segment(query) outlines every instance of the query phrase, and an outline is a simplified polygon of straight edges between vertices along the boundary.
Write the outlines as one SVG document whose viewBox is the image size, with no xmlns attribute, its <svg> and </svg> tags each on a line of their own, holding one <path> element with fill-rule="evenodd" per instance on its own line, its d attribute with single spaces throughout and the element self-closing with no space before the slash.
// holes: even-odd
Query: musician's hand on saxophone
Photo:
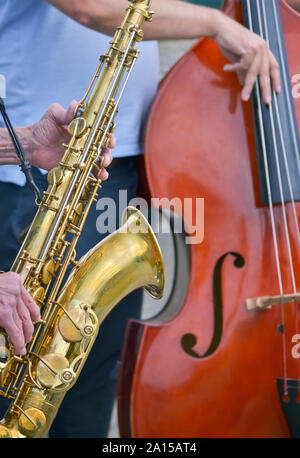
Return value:
<svg viewBox="0 0 300 458">
<path fill-rule="evenodd" d="M 60 104 L 52 104 L 41 119 L 30 127 L 32 140 L 31 147 L 28 151 L 27 159 L 32 165 L 46 170 L 50 170 L 58 165 L 66 149 L 61 145 L 64 143 L 69 143 L 71 136 L 67 127 L 74 117 L 74 112 L 77 105 L 77 101 L 72 101 L 67 111 Z M 109 148 L 104 148 L 102 154 L 103 159 L 101 168 L 98 177 L 103 181 L 108 178 L 108 174 L 105 168 L 109 166 L 112 160 L 111 148 L 115 147 L 115 138 L 113 135 L 111 141 Z"/>
<path fill-rule="evenodd" d="M 30 295 L 23 286 L 20 276 L 13 272 L 9 272 L 0 274 L 0 325 L 7 333 L 14 347 L 15 355 L 24 355 L 26 352 L 25 345 L 31 340 L 34 329 L 33 322 L 37 322 L 41 320 L 40 310 Z"/>
<path fill-rule="evenodd" d="M 72 101 L 67 111 L 60 104 L 52 104 L 40 120 L 33 124 L 32 126 L 15 128 L 16 133 L 20 140 L 25 152 L 25 158 L 31 165 L 46 170 L 50 170 L 58 165 L 66 149 L 61 145 L 64 143 L 69 143 L 71 136 L 68 130 L 68 126 L 73 118 L 75 109 L 77 105 L 77 101 Z M 6 128 L 0 130 L 0 165 L 11 164 L 18 164 L 18 159 Z M 99 170 L 98 177 L 103 181 L 108 178 L 108 173 L 105 169 L 112 162 L 112 154 L 111 149 L 115 147 L 115 138 L 112 134 L 110 144 L 108 148 L 103 148 L 102 157 L 102 166 Z"/>
<path fill-rule="evenodd" d="M 94 176 L 95 175 L 103 181 L 107 180 L 109 176 L 109 174 L 106 169 L 111 163 L 113 158 L 112 151 L 112 150 L 116 145 L 116 140 L 115 136 L 111 134 L 111 139 L 109 147 L 104 147 L 102 151 L 100 162 L 101 162 L 101 166 L 98 165 L 100 164 L 96 164 L 92 172 Z"/>
<path fill-rule="evenodd" d="M 77 103 L 74 100 L 66 111 L 60 104 L 52 104 L 41 119 L 30 127 L 16 128 L 24 146 L 26 158 L 31 165 L 48 170 L 57 166 L 63 155 L 65 150 L 62 144 L 70 141 L 70 134 L 68 130 L 68 125 L 72 120 Z M 31 340 L 34 329 L 33 323 L 40 321 L 40 310 L 30 295 L 23 286 L 20 276 L 12 271 L 0 275 L 0 325 L 7 333 L 14 347 L 15 354 L 25 355 L 26 351 L 25 346 Z M 16 163 L 16 158 L 8 145 L 10 141 L 7 137 L 6 129 L 0 129 L 0 165 Z M 108 172 L 104 169 L 109 166 L 112 160 L 111 148 L 115 147 L 116 141 L 112 134 L 109 147 L 103 148 L 101 166 L 96 169 L 99 178 L 103 181 L 108 178 Z"/>
</svg>

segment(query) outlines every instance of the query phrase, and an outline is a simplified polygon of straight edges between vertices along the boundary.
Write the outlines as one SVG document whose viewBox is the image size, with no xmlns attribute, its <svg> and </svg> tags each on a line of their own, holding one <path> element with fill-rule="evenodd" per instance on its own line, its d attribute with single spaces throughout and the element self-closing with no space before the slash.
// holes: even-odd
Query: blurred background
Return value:
<svg viewBox="0 0 300 458">
<path fill-rule="evenodd" d="M 173 241 L 170 235 L 166 233 L 167 234 L 156 234 L 163 253 L 166 266 L 167 282 L 167 288 L 163 299 L 158 301 L 151 299 L 148 295 L 144 293 L 144 298 L 142 314 L 142 319 L 146 320 L 155 315 L 163 308 L 168 299 L 172 286 L 174 259 Z M 198 40 L 165 40 L 160 42 L 159 41 L 161 77 L 162 79 L 172 67 Z M 116 400 L 112 417 L 109 438 L 118 438 L 119 434 L 117 414 L 117 402 Z M 221 9 L 224 0 L 184 0 L 190 3 Z"/>
</svg>

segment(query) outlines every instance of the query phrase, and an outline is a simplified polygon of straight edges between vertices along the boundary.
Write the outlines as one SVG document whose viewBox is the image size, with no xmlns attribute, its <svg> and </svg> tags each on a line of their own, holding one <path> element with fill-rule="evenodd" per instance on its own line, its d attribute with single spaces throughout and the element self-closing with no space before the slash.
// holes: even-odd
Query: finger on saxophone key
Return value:
<svg viewBox="0 0 300 458">
<path fill-rule="evenodd" d="M 0 275 L 0 325 L 7 333 L 14 348 L 15 354 L 23 355 L 26 353 L 25 344 L 31 340 L 34 331 L 33 322 L 40 321 L 40 310 L 24 287 L 21 280 L 20 276 L 14 272 L 8 272 Z"/>
</svg>

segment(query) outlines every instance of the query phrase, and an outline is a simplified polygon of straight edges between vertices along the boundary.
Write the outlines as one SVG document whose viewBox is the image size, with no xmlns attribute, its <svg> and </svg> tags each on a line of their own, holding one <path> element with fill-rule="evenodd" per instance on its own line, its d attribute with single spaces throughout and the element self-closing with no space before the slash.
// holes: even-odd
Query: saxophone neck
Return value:
<svg viewBox="0 0 300 458">
<path fill-rule="evenodd" d="M 147 8 L 150 8 L 152 1 L 153 0 L 129 0 L 129 2 L 139 6 L 139 5 L 144 6 Z"/>
<path fill-rule="evenodd" d="M 129 1 L 131 5 L 134 9 L 139 9 L 139 10 L 144 12 L 144 19 L 147 21 L 151 22 L 154 12 L 152 11 L 150 11 L 152 0 L 129 0 Z"/>
</svg>

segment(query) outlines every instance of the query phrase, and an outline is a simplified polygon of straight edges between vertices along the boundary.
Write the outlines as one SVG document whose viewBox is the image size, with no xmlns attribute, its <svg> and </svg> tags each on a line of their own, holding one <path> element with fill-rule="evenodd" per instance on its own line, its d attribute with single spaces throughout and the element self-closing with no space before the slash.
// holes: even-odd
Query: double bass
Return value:
<svg viewBox="0 0 300 458">
<path fill-rule="evenodd" d="M 263 103 L 258 81 L 254 88 L 251 101 L 242 103 L 237 75 L 222 72 L 226 60 L 212 39 L 201 39 L 173 68 L 162 83 L 148 121 L 146 136 L 146 171 L 151 197 L 171 199 L 179 197 L 184 205 L 185 199 L 204 198 L 204 237 L 201 243 L 187 244 L 185 234 L 174 234 L 176 268 L 172 294 L 161 312 L 148 321 L 130 320 L 126 330 L 119 382 L 119 423 L 122 437 L 175 438 L 248 437 L 300 437 L 300 211 L 300 159 L 299 148 L 300 104 L 300 15 L 283 0 L 242 0 L 241 5 L 234 5 L 234 17 L 266 40 L 278 61 L 281 73 L 282 91 L 278 96 L 273 90 L 272 102 L 268 106 Z M 184 226 L 188 235 L 194 226 L 193 212 L 184 212 Z M 224 11 L 228 13 L 229 2 L 225 2 Z"/>
</svg>

